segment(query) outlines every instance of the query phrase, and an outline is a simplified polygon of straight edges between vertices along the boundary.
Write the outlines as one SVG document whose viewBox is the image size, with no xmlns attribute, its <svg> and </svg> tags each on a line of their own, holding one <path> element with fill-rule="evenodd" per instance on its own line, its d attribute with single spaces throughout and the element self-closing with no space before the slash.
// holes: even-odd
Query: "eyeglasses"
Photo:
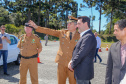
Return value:
<svg viewBox="0 0 126 84">
<path fill-rule="evenodd" d="M 5 32 L 5 29 L 1 29 L 4 30 Z"/>
</svg>

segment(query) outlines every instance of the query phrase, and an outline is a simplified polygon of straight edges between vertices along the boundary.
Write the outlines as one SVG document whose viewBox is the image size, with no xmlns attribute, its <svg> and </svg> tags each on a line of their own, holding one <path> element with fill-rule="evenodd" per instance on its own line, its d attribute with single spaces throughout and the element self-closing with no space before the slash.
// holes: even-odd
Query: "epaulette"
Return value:
<svg viewBox="0 0 126 84">
<path fill-rule="evenodd" d="M 67 29 L 63 29 L 67 31 L 69 30 Z"/>
<path fill-rule="evenodd" d="M 61 29 L 61 31 L 68 31 L 68 29 Z"/>
<path fill-rule="evenodd" d="M 26 34 L 22 34 L 20 37 L 24 36 Z"/>
<path fill-rule="evenodd" d="M 36 34 L 33 35 L 37 36 L 38 38 L 40 37 Z"/>
<path fill-rule="evenodd" d="M 59 31 L 67 32 L 69 30 L 67 29 L 62 29 Z"/>
<path fill-rule="evenodd" d="M 63 31 L 67 32 L 70 30 L 66 29 Z"/>
</svg>

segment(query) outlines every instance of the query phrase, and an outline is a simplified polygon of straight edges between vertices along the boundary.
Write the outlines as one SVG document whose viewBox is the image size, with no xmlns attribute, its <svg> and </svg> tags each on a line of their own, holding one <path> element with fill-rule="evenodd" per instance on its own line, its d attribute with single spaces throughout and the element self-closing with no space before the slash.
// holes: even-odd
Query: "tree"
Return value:
<svg viewBox="0 0 126 84">
<path fill-rule="evenodd" d="M 106 18 L 107 16 L 109 20 L 110 17 L 110 23 L 109 34 L 113 33 L 111 31 L 113 23 L 114 25 L 113 21 L 114 17 L 115 19 L 119 18 L 117 19 L 122 19 L 126 18 L 126 11 L 125 13 L 126 7 L 125 9 L 126 5 L 125 6 L 126 2 L 126 1 L 121 1 L 119 0 L 115 1 L 107 0 L 107 2 L 105 2 L 103 8 L 104 12 L 102 13 L 106 14 Z"/>
<path fill-rule="evenodd" d="M 2 7 L 0 7 L 0 25 L 4 25 L 5 24 L 10 23 L 10 21 L 9 12 L 5 9 Z"/>
<path fill-rule="evenodd" d="M 91 20 L 91 26 L 90 26 L 93 31 L 93 21 L 95 20 L 95 16 L 93 16 L 93 12 L 92 7 L 96 6 L 95 5 L 95 4 L 94 0 L 83 0 L 83 3 L 86 3 L 87 5 L 88 6 L 80 4 L 80 7 L 83 8 L 91 8 L 91 15 L 89 16 Z M 80 10 L 81 12 L 81 9 Z"/>
</svg>

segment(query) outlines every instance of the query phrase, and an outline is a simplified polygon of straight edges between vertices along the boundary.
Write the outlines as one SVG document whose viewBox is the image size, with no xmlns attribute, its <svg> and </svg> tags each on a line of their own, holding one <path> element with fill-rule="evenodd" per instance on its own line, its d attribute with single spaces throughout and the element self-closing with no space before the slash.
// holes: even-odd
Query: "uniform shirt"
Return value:
<svg viewBox="0 0 126 84">
<path fill-rule="evenodd" d="M 38 27 L 36 30 L 36 32 L 38 32 L 50 35 L 55 36 L 59 38 L 60 42 L 59 51 L 58 49 L 57 55 L 55 61 L 57 63 L 62 64 L 60 65 L 65 65 L 67 68 L 69 61 L 70 61 L 72 57 L 72 53 L 76 44 L 78 41 L 80 37 L 80 34 L 76 31 L 74 35 L 70 41 L 70 32 L 67 30 L 55 30 L 43 27 Z"/>
<path fill-rule="evenodd" d="M 22 35 L 19 42 L 18 43 L 17 47 L 20 48 L 20 52 L 22 56 L 26 56 L 27 57 L 32 56 L 38 53 L 38 50 L 36 49 L 41 49 L 42 47 L 41 42 L 40 44 L 40 39 L 35 35 L 33 34 L 29 37 L 25 36 L 27 35 L 26 34 Z"/>
<path fill-rule="evenodd" d="M 101 44 L 101 40 L 100 37 L 97 36 L 96 38 L 97 42 L 97 47 L 95 48 L 100 48 Z"/>
<path fill-rule="evenodd" d="M 3 48 L 0 50 L 8 50 L 8 42 L 4 39 L 3 41 L 2 39 Z M 0 37 L 5 36 L 6 36 L 6 39 L 7 37 L 10 41 L 10 37 L 8 33 L 4 33 L 3 35 L 0 31 Z"/>
</svg>

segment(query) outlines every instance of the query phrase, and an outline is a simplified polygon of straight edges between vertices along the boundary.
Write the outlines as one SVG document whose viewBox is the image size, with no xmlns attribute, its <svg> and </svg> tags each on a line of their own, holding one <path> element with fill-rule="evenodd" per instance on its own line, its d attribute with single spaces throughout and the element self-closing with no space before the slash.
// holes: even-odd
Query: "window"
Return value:
<svg viewBox="0 0 126 84">
<path fill-rule="evenodd" d="M 10 38 L 11 44 L 9 45 L 12 45 L 17 44 L 17 41 L 15 37 L 14 36 L 10 36 Z"/>
</svg>

